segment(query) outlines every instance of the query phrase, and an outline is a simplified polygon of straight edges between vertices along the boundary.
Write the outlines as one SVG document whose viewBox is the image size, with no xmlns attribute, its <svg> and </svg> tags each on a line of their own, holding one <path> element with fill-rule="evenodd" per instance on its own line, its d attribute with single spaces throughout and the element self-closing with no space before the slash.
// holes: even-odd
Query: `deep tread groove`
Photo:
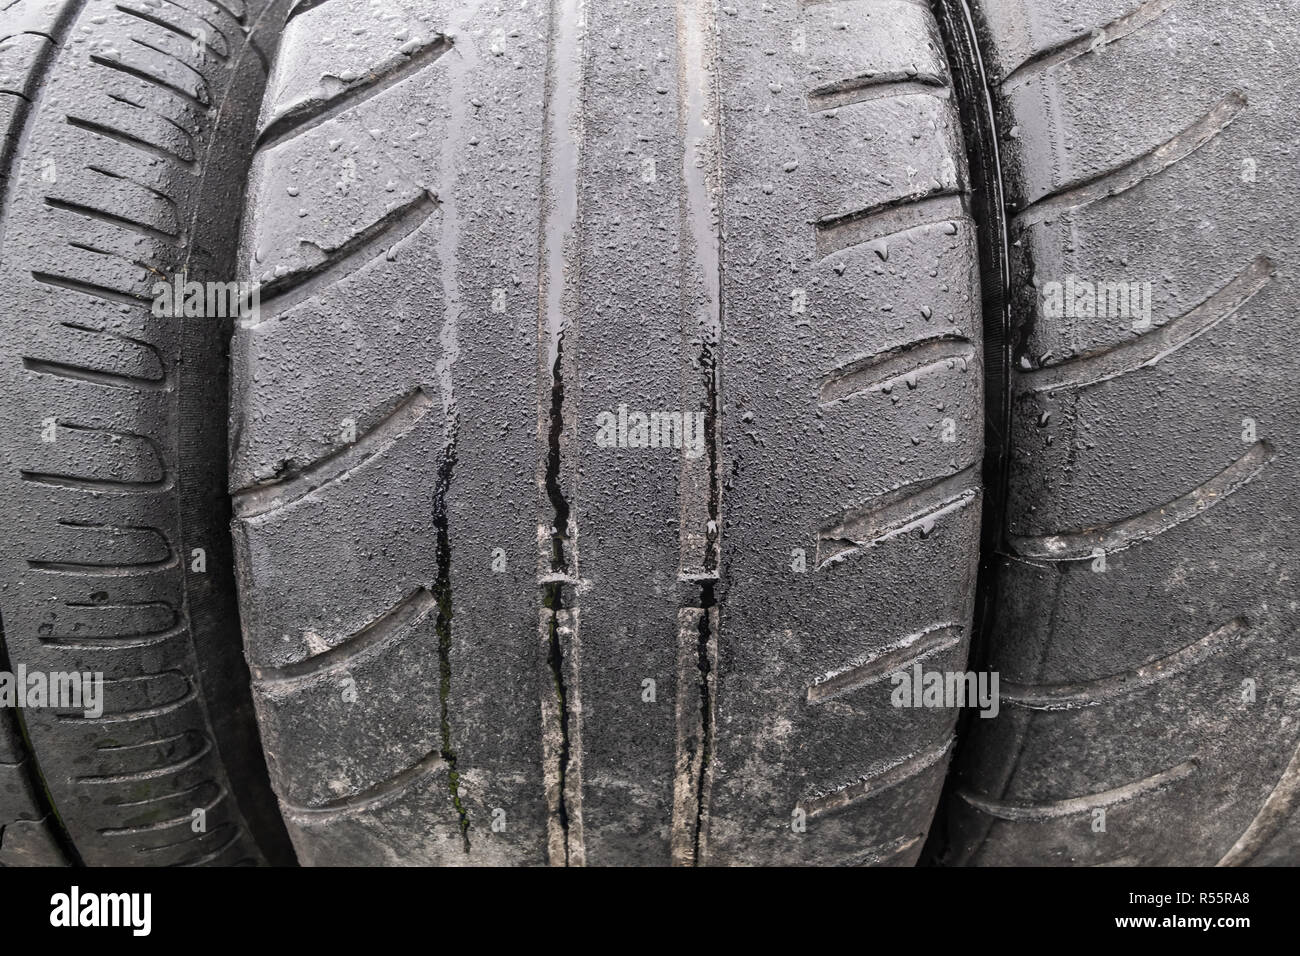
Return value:
<svg viewBox="0 0 1300 956">
<path fill-rule="evenodd" d="M 458 818 L 464 851 L 467 856 L 471 852 L 469 815 L 460 795 L 456 751 L 453 746 L 449 707 L 452 673 L 452 625 L 453 611 L 451 573 L 451 546 L 447 508 L 447 500 L 456 460 L 456 438 L 454 428 L 450 435 L 437 473 L 433 519 L 436 532 L 437 562 L 437 578 L 434 585 L 437 613 L 436 619 L 439 659 L 439 693 L 441 757 L 448 770 L 448 786 L 451 800 Z"/>
<path fill-rule="evenodd" d="M 132 293 L 94 283 L 34 270 L 32 277 L 38 281 L 55 287 L 83 293 L 116 304 L 123 304 L 135 307 L 147 305 L 151 302 L 150 298 L 142 294 Z"/>
</svg>

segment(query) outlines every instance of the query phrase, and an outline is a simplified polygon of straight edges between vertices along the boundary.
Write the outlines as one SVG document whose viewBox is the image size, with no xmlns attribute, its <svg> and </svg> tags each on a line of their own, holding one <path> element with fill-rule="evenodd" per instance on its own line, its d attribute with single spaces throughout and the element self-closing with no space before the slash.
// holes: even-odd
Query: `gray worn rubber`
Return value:
<svg viewBox="0 0 1300 956">
<path fill-rule="evenodd" d="M 234 336 L 231 477 L 245 641 L 271 777 L 303 863 L 911 863 L 920 851 L 951 750 L 953 710 L 892 708 L 887 673 L 900 666 L 965 667 L 978 543 L 982 433 L 981 334 L 976 253 L 956 110 L 936 26 L 925 4 L 651 2 L 502 5 L 424 1 L 304 0 L 289 16 L 265 101 L 243 232 L 242 274 L 264 281 L 261 315 Z M 638 427 L 652 413 L 686 416 L 686 447 L 644 447 Z"/>
<path fill-rule="evenodd" d="M 259 21 L 275 3 L 195 0 L 16 0 L 0 13 L 0 130 L 3 136 L 0 284 L 0 599 L 4 630 L 0 670 L 103 673 L 104 709 L 100 716 L 47 708 L 0 711 L 0 863 L 166 864 L 235 863 L 292 858 L 266 784 L 233 623 L 233 576 L 224 527 L 222 330 L 218 321 L 161 319 L 151 314 L 152 286 L 182 272 L 197 280 L 230 278 L 240 191 L 263 74 Z M 196 567 L 195 548 L 204 550 L 207 568 Z"/>
<path fill-rule="evenodd" d="M 971 720 L 952 803 L 950 860 L 989 864 L 1186 865 L 1296 862 L 1300 853 L 1300 742 L 1296 588 L 1300 412 L 1294 338 L 1300 196 L 1294 146 L 1300 83 L 1294 68 L 1300 32 L 1293 5 L 1269 1 L 1233 6 L 1194 0 L 1091 0 L 1087 2 L 978 0 L 1007 163 L 1016 342 L 1008 515 L 989 665 L 1001 674 L 1003 701 L 997 720 Z M 1150 283 L 1151 320 L 1047 307 L 1048 284 L 1072 277 L 1092 282 Z"/>
</svg>

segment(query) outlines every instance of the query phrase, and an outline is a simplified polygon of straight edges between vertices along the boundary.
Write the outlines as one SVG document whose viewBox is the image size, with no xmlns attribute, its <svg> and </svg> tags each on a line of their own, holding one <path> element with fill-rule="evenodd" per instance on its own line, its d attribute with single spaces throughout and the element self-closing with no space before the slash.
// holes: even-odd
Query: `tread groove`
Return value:
<svg viewBox="0 0 1300 956">
<path fill-rule="evenodd" d="M 243 13 L 237 14 L 222 0 L 211 0 L 212 3 L 234 21 L 242 27 L 246 18 Z"/>
<path fill-rule="evenodd" d="M 958 193 L 945 191 L 891 201 L 845 214 L 822 218 L 815 223 L 817 257 L 822 258 L 851 247 L 913 229 L 969 218 L 964 197 Z"/>
<path fill-rule="evenodd" d="M 438 35 L 426 45 L 407 55 L 405 60 L 394 62 L 380 72 L 368 72 L 364 78 L 351 84 L 334 98 L 310 100 L 293 108 L 270 123 L 259 137 L 256 149 L 261 150 L 272 148 L 321 125 L 352 108 L 401 83 L 435 62 L 453 45 L 447 36 Z"/>
<path fill-rule="evenodd" d="M 183 240 L 182 236 L 112 212 L 80 203 L 47 196 L 44 201 L 46 206 L 55 209 L 81 215 L 136 232 L 145 237 L 179 245 Z"/>
<path fill-rule="evenodd" d="M 41 638 L 42 644 L 68 650 L 97 651 L 121 649 L 128 648 L 137 649 L 153 647 L 179 636 L 188 635 L 188 625 L 183 623 L 173 625 L 156 632 L 97 637 L 72 636 L 46 637 Z M 81 719 L 59 715 L 56 719 Z"/>
<path fill-rule="evenodd" d="M 313 806 L 300 806 L 281 801 L 287 813 L 301 818 L 326 817 L 377 809 L 413 786 L 423 778 L 446 768 L 440 750 L 434 750 L 415 764 L 380 782 L 354 795 L 339 798 Z"/>
<path fill-rule="evenodd" d="M 1250 824 L 1234 844 L 1215 865 L 1220 867 L 1239 866 L 1246 864 L 1279 833 L 1300 802 L 1300 745 L 1298 745 L 1287 767 L 1271 792 Z"/>
<path fill-rule="evenodd" d="M 919 844 L 923 840 L 923 835 L 905 836 L 876 845 L 851 857 L 845 865 L 858 866 L 877 866 L 900 856 Z"/>
<path fill-rule="evenodd" d="M 1179 0 L 1147 0 L 1132 12 L 1116 19 L 1100 28 L 1032 55 L 1008 74 L 999 84 L 1004 94 L 1028 82 L 1035 75 L 1106 46 L 1131 34 L 1157 19 Z"/>
<path fill-rule="evenodd" d="M 237 827 L 230 837 L 219 847 L 212 851 L 196 857 L 192 857 L 172 865 L 176 867 L 191 867 L 200 866 L 215 861 L 242 837 Z"/>
<path fill-rule="evenodd" d="M 254 679 L 259 685 L 274 684 L 297 684 L 316 675 L 346 667 L 356 657 L 371 648 L 385 643 L 408 631 L 438 608 L 437 600 L 429 589 L 422 587 L 417 589 L 379 617 L 331 648 L 302 661 L 274 668 L 251 667 Z"/>
<path fill-rule="evenodd" d="M 174 675 L 182 678 L 186 690 L 178 697 L 154 706 L 128 711 L 106 712 L 98 717 L 88 717 L 78 714 L 58 714 L 58 719 L 62 721 L 97 725 L 102 724 L 122 723 L 143 720 L 152 720 L 180 709 L 198 700 L 198 695 L 193 683 L 188 676 L 177 670 L 172 670 L 143 676 L 151 678 Z M 168 636 L 175 633 L 188 631 L 187 625 L 178 625 L 165 632 Z"/>
<path fill-rule="evenodd" d="M 965 337 L 954 335 L 943 335 L 910 343 L 854 360 L 829 373 L 822 381 L 818 405 L 824 406 L 854 398 L 867 392 L 880 389 L 897 379 L 914 376 L 924 370 L 937 365 L 959 361 L 969 365 L 978 359 L 973 344 Z"/>
<path fill-rule="evenodd" d="M 1039 536 L 1008 536 L 1008 543 L 1016 556 L 1051 561 L 1073 561 L 1092 559 L 1096 548 L 1109 554 L 1121 551 L 1165 532 L 1197 516 L 1239 490 L 1260 475 L 1277 453 L 1271 444 L 1262 440 L 1252 445 L 1245 454 L 1219 473 L 1180 497 L 1139 514 L 1095 529 Z"/>
<path fill-rule="evenodd" d="M 990 800 L 965 790 L 958 791 L 959 796 L 972 807 L 998 819 L 1010 822 L 1038 822 L 1088 812 L 1096 808 L 1109 807 L 1164 788 L 1187 777 L 1198 769 L 1198 760 L 1192 759 L 1147 777 L 1101 792 L 1056 800 L 1036 802 L 1014 802 Z"/>
<path fill-rule="evenodd" d="M 978 465 L 971 465 L 959 472 L 940 479 L 914 483 L 884 494 L 865 504 L 842 512 L 818 532 L 816 566 L 819 570 L 830 564 L 841 561 L 855 553 L 919 528 L 923 531 L 939 518 L 968 506 L 979 498 Z"/>
<path fill-rule="evenodd" d="M 945 758 L 953 745 L 953 737 L 940 744 L 929 748 L 867 775 L 853 783 L 836 789 L 828 793 L 800 801 L 799 806 L 809 818 L 840 809 L 873 797 L 919 775 Z"/>
<path fill-rule="evenodd" d="M 160 16 L 118 4 L 114 8 L 123 13 L 153 25 L 192 42 L 198 41 L 199 37 Z M 204 43 L 204 49 L 209 50 L 217 57 L 223 61 L 227 59 L 227 54 L 223 53 L 210 43 Z M 209 23 L 217 34 L 222 36 L 223 41 L 229 42 L 213 25 Z"/>
<path fill-rule="evenodd" d="M 1211 108 L 1204 116 L 1176 135 L 1138 158 L 1093 177 L 1080 184 L 1057 191 L 1033 202 L 1013 218 L 1013 226 L 1022 230 L 1071 210 L 1100 201 L 1130 190 L 1179 162 L 1219 135 L 1248 104 L 1244 93 L 1233 89 Z"/>
<path fill-rule="evenodd" d="M 92 164 L 85 167 L 89 171 L 113 179 L 129 182 L 159 198 L 167 203 L 174 217 L 179 215 L 179 208 L 174 198 L 161 190 L 156 186 L 143 182 L 125 174 Z"/>
<path fill-rule="evenodd" d="M 913 663 L 954 647 L 961 643 L 964 626 L 954 621 L 933 626 L 909 636 L 878 653 L 842 669 L 828 673 L 808 685 L 806 689 L 807 704 L 816 704 L 848 694 L 906 668 Z"/>
<path fill-rule="evenodd" d="M 133 293 L 87 281 L 55 275 L 41 271 L 32 271 L 32 277 L 39 282 L 55 287 L 78 292 L 116 304 L 125 304 L 135 307 L 150 305 L 151 299 L 145 295 Z"/>
<path fill-rule="evenodd" d="M 1061 389 L 1091 385 L 1110 380 L 1128 372 L 1154 365 L 1227 319 L 1253 298 L 1272 278 L 1274 265 L 1266 256 L 1259 256 L 1235 277 L 1186 313 L 1136 338 L 1107 349 L 1028 371 L 1019 371 L 1015 378 L 1017 391 L 1049 392 Z"/>
<path fill-rule="evenodd" d="M 122 564 L 108 565 L 65 561 L 27 560 L 27 564 L 31 569 L 47 573 L 60 574 L 68 574 L 91 577 L 128 577 L 155 573 L 177 567 L 179 563 L 178 555 L 172 554 L 167 558 L 159 560 L 126 565 Z"/>
<path fill-rule="evenodd" d="M 174 151 L 103 124 L 68 114 L 65 121 L 70 125 L 129 147 L 145 154 L 179 164 L 197 175 L 197 163 L 192 159 L 187 159 Z"/>
<path fill-rule="evenodd" d="M 106 372 L 65 363 L 28 358 L 23 358 L 22 363 L 24 368 L 30 372 L 108 387 L 150 391 L 162 391 L 168 388 L 165 380 L 150 379 L 127 375 L 123 373 Z"/>
<path fill-rule="evenodd" d="M 174 0 L 163 0 L 163 2 L 198 18 L 212 28 L 215 34 L 220 36 L 227 46 L 228 51 L 233 49 L 229 34 L 219 26 L 207 15 L 208 11 L 194 10 Z"/>
<path fill-rule="evenodd" d="M 881 72 L 875 74 L 847 78 L 818 86 L 808 91 L 807 98 L 810 112 L 819 112 L 883 98 L 912 95 L 949 96 L 948 79 L 940 74 L 909 72 Z"/>
<path fill-rule="evenodd" d="M 142 81 L 181 99 L 187 103 L 201 110 L 206 110 L 210 107 L 207 102 L 192 93 L 174 85 L 148 71 L 120 60 L 114 59 L 97 54 L 92 54 L 89 59 L 96 64 Z"/>
<path fill-rule="evenodd" d="M 1248 632 L 1248 623 L 1244 617 L 1237 617 L 1189 645 L 1159 659 L 1146 663 L 1130 671 L 1093 680 L 1059 684 L 1028 685 L 1003 681 L 1000 699 L 1005 703 L 1032 710 L 1051 711 L 1070 710 L 1098 705 L 1137 691 L 1184 672 L 1206 660 Z"/>
<path fill-rule="evenodd" d="M 426 192 L 414 199 L 393 209 L 328 253 L 320 263 L 263 284 L 260 289 L 260 301 L 263 311 L 269 302 L 275 301 L 277 316 L 316 296 L 319 292 L 354 272 L 361 266 L 379 257 L 384 251 L 416 232 L 439 207 L 438 200 Z M 266 322 L 268 318 L 243 323 L 242 328 L 256 328 Z"/>
<path fill-rule="evenodd" d="M 233 493 L 235 516 L 241 520 L 266 514 L 290 505 L 314 491 L 344 478 L 371 458 L 384 452 L 409 433 L 435 404 L 421 388 L 416 388 L 402 399 L 391 412 L 354 442 L 318 459 L 290 476 L 239 490 Z"/>
<path fill-rule="evenodd" d="M 202 736 L 203 744 L 196 752 L 171 763 L 142 770 L 119 774 L 93 775 L 84 775 L 74 778 L 77 783 L 94 785 L 132 783 L 168 776 L 182 771 L 204 760 L 212 751 L 212 742 L 206 735 L 195 731 L 196 735 Z"/>
</svg>

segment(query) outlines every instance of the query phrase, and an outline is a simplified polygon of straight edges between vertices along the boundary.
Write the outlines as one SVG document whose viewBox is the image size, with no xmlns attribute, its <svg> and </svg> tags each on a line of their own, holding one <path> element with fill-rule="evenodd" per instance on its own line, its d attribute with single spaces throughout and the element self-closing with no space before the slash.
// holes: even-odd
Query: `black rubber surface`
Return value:
<svg viewBox="0 0 1300 956">
<path fill-rule="evenodd" d="M 1008 187 L 1014 329 L 1009 499 L 987 663 L 1001 674 L 1003 707 L 997 720 L 970 720 L 950 805 L 948 861 L 993 864 L 1241 864 L 1294 862 L 1300 846 L 1300 775 L 1295 593 L 1300 395 L 1295 375 L 1297 169 L 1294 154 L 1299 28 L 1289 5 L 1264 2 L 1235 7 L 1190 0 L 1019 3 L 981 0 L 973 4 L 990 71 Z M 1150 317 L 1058 309 L 1047 296 L 1070 281 L 1148 283 Z"/>
<path fill-rule="evenodd" d="M 489 3 L 445 0 L 14 0 L 0 22 L 0 672 L 103 672 L 105 711 L 0 706 L 0 864 L 359 864 L 654 865 L 862 864 L 937 864 L 1294 864 L 1300 851 L 1300 655 L 1297 651 L 1300 389 L 1295 376 L 1297 19 L 1283 0 L 1227 8 L 1202 0 L 824 0 Z M 239 320 L 156 315 L 154 286 L 176 277 L 261 283 L 258 311 Z M 996 671 L 998 715 L 897 705 L 893 674 Z"/>
<path fill-rule="evenodd" d="M 278 15 L 273 4 L 190 0 L 50 3 L 19 0 L 0 12 L 4 191 L 0 261 L 0 602 L 5 630 L 0 670 L 103 673 L 103 715 L 48 708 L 0 711 L 0 863 L 193 864 L 292 859 L 269 797 L 238 646 L 223 481 L 224 333 L 219 321 L 159 318 L 151 313 L 153 285 L 180 273 L 197 280 L 229 280 L 243 174 L 264 73 L 257 44 Z"/>
<path fill-rule="evenodd" d="M 329 0 L 291 13 L 268 89 L 242 238 L 245 275 L 266 281 L 261 318 L 235 334 L 231 479 L 244 625 L 269 768 L 301 861 L 311 863 L 711 864 L 789 862 L 910 863 L 919 854 L 952 746 L 954 710 L 892 708 L 887 673 L 895 664 L 964 667 L 978 548 L 983 405 L 978 274 L 960 132 L 937 26 L 923 3 L 559 3 L 518 8 L 410 0 L 381 8 L 361 0 Z M 686 447 L 638 447 L 638 415 L 684 415 Z"/>
</svg>

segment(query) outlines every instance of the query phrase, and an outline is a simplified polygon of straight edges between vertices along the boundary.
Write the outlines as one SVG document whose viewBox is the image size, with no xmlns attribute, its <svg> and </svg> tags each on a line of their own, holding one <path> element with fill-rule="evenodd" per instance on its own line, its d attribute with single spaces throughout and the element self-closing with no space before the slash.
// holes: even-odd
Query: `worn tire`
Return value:
<svg viewBox="0 0 1300 956">
<path fill-rule="evenodd" d="M 3 137 L 0 279 L 0 601 L 4 629 L 0 671 L 103 673 L 104 712 L 98 717 L 46 708 L 0 709 L 0 863 L 186 864 L 292 860 L 260 756 L 234 616 L 224 481 L 224 335 L 219 322 L 154 318 L 151 287 L 162 278 L 230 279 L 243 174 L 262 86 L 262 14 L 273 24 L 277 5 L 256 0 L 137 2 L 17 0 L 0 12 L 0 133 Z M 195 571 L 194 548 L 206 552 L 206 572 Z"/>
<path fill-rule="evenodd" d="M 501 6 L 406 0 L 383 8 L 363 0 L 307 1 L 290 14 L 267 93 L 243 230 L 242 274 L 264 282 L 261 314 L 233 338 L 231 482 L 243 625 L 268 767 L 303 863 L 912 863 L 920 852 L 952 748 L 953 710 L 892 708 L 887 673 L 916 659 L 958 671 L 966 665 L 979 535 L 983 406 L 979 282 L 961 136 L 940 38 L 927 6 L 915 2 L 724 5 L 715 24 L 707 2 Z M 619 445 L 619 406 L 633 412 L 699 414 L 698 453 Z"/>
<path fill-rule="evenodd" d="M 1300 88 L 1293 62 L 1300 38 L 1293 5 L 1265 1 L 1238 6 L 1187 0 L 1094 0 L 1081 7 L 1048 0 L 977 0 L 973 7 L 984 43 L 1006 164 L 1013 313 L 1009 498 L 987 665 L 1001 674 L 1003 703 L 997 720 L 970 720 L 950 803 L 947 860 L 988 864 L 1190 865 L 1294 862 L 1300 849 L 1300 751 L 1296 520 L 1300 493 L 1300 403 L 1294 341 L 1300 203 L 1293 139 Z M 1048 284 L 1071 276 L 1088 282 L 1151 282 L 1151 324 L 1056 308 Z"/>
</svg>

